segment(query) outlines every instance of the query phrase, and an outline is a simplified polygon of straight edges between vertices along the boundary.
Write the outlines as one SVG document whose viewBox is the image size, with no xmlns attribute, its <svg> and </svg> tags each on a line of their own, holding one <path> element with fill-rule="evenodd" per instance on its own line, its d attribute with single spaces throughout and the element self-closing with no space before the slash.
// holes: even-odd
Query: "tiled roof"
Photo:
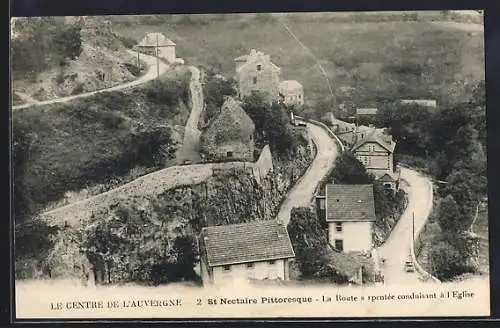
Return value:
<svg viewBox="0 0 500 328">
<path fill-rule="evenodd" d="M 156 32 L 152 33 L 148 33 L 139 43 L 138 46 L 147 47 L 153 47 L 157 45 L 158 43 L 158 46 L 175 46 L 175 43 L 169 39 L 166 38 L 163 34 Z"/>
<path fill-rule="evenodd" d="M 375 221 L 375 209 L 374 202 L 373 185 L 358 185 L 336 184 L 328 184 L 326 187 L 326 194 L 327 221 Z"/>
<path fill-rule="evenodd" d="M 366 135 L 362 138 L 361 139 L 358 133 L 358 140 L 356 144 L 352 149 L 354 151 L 358 148 L 364 144 L 368 142 L 375 142 L 379 144 L 383 147 L 388 151 L 392 153 L 394 150 L 396 143 L 391 139 L 393 138 L 389 135 L 385 135 L 378 130 L 373 128 L 370 132 L 366 133 Z"/>
<path fill-rule="evenodd" d="M 267 220 L 263 221 L 255 221 L 248 223 L 207 227 L 203 228 L 201 235 L 204 243 L 209 266 L 215 266 L 251 262 L 291 258 L 295 256 L 289 236 L 285 225 L 279 223 L 275 220 Z"/>
</svg>

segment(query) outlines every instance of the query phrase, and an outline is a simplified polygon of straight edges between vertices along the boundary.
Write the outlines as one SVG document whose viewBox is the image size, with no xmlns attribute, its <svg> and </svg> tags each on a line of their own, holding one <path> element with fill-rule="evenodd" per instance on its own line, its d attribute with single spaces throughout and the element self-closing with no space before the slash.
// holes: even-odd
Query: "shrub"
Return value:
<svg viewBox="0 0 500 328">
<path fill-rule="evenodd" d="M 80 32 L 82 28 L 75 26 L 62 30 L 57 32 L 54 37 L 53 41 L 56 47 L 63 58 L 69 58 L 73 60 L 81 54 L 82 50 L 82 44 Z"/>
</svg>

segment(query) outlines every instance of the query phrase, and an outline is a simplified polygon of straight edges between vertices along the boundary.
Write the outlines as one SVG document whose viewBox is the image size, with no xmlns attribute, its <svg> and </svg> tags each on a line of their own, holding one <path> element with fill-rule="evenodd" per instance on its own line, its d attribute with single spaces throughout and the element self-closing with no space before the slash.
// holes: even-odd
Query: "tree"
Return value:
<svg viewBox="0 0 500 328">
<path fill-rule="evenodd" d="M 348 184 L 368 184 L 372 183 L 374 179 L 369 175 L 364 166 L 350 151 L 343 151 L 336 159 L 335 167 L 330 175 L 327 180 L 330 182 Z"/>
<path fill-rule="evenodd" d="M 289 222 L 287 228 L 301 273 L 303 277 L 312 277 L 325 266 L 323 254 L 324 250 L 328 248 L 328 243 L 325 231 L 323 231 L 315 214 L 308 207 L 292 208 Z"/>
<path fill-rule="evenodd" d="M 438 223 L 442 230 L 443 231 L 448 233 L 455 234 L 461 231 L 467 227 L 467 219 L 461 212 L 459 207 L 457 203 L 452 195 L 449 195 L 440 201 L 437 211 L 437 217 Z"/>
<path fill-rule="evenodd" d="M 453 245 L 446 241 L 441 241 L 432 247 L 430 255 L 431 262 L 433 267 L 433 273 L 439 280 L 449 280 L 456 276 L 463 274 L 463 273 L 474 272 L 474 268 L 466 264 L 462 255 Z"/>
</svg>

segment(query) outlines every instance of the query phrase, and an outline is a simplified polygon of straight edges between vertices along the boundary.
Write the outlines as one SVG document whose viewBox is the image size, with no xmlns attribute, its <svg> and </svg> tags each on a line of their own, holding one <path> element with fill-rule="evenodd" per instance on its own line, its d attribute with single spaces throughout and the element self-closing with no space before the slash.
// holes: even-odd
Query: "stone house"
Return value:
<svg viewBox="0 0 500 328">
<path fill-rule="evenodd" d="M 153 56 L 157 56 L 165 60 L 170 63 L 174 63 L 176 60 L 176 53 L 175 48 L 176 44 L 172 41 L 160 33 L 155 32 L 148 34 L 140 41 L 136 47 L 137 50 L 142 53 Z"/>
<path fill-rule="evenodd" d="M 279 86 L 279 93 L 280 101 L 289 106 L 293 105 L 302 106 L 304 103 L 303 87 L 298 81 L 294 80 L 287 80 L 281 82 Z"/>
<path fill-rule="evenodd" d="M 269 102 L 278 101 L 281 69 L 270 60 L 270 56 L 258 51 L 252 49 L 250 53 L 239 57 L 235 59 L 236 67 L 236 78 L 238 85 L 238 94 L 240 99 L 249 96 L 254 92 L 262 93 Z"/>
<path fill-rule="evenodd" d="M 373 245 L 372 240 L 372 224 L 376 220 L 375 211 L 373 185 L 357 185 L 335 184 L 327 184 L 325 190 L 325 217 L 328 228 L 328 240 L 332 247 L 338 251 L 345 252 L 363 252 L 370 251 Z"/>
<path fill-rule="evenodd" d="M 369 173 L 373 174 L 377 178 L 379 178 L 386 173 L 390 174 L 394 174 L 393 155 L 396 143 L 393 140 L 391 135 L 383 133 L 376 129 L 371 129 L 364 132 L 358 133 L 356 137 L 357 141 L 351 150 L 359 161 L 363 163 Z"/>
<path fill-rule="evenodd" d="M 295 257 L 291 242 L 286 227 L 282 222 L 273 220 L 255 221 L 247 223 L 206 227 L 202 229 L 200 237 L 200 252 L 201 256 L 200 265 L 201 276 L 204 283 L 215 284 L 233 279 L 241 279 L 258 280 L 273 279 L 289 280 L 288 260 Z"/>
<path fill-rule="evenodd" d="M 255 126 L 252 120 L 241 107 L 239 102 L 233 98 L 227 97 L 222 106 L 221 111 L 218 115 L 203 132 L 200 138 L 200 151 L 208 160 L 231 160 L 254 161 L 254 138 Z"/>
</svg>

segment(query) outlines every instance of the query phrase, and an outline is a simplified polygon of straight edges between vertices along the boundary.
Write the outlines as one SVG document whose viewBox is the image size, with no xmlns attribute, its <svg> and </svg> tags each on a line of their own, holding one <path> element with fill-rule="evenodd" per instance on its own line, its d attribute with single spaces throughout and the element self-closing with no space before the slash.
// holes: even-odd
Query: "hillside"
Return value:
<svg viewBox="0 0 500 328">
<path fill-rule="evenodd" d="M 111 23 L 97 17 L 90 17 L 80 20 L 70 20 L 57 17 L 29 17 L 27 18 L 17 18 L 12 28 L 12 45 L 13 91 L 25 94 L 35 100 L 46 100 L 111 87 L 137 78 L 142 72 L 138 65 L 137 58 L 128 52 L 122 41 L 122 37 L 114 31 Z M 142 70 L 146 67 L 141 65 Z"/>
<path fill-rule="evenodd" d="M 271 55 L 272 61 L 282 68 L 282 79 L 297 79 L 304 87 L 304 94 L 307 105 L 319 112 L 317 118 L 329 108 L 324 99 L 330 93 L 325 78 L 318 66 L 319 62 L 325 71 L 339 102 L 352 102 L 359 106 L 375 106 L 379 100 L 405 97 L 437 99 L 439 104 L 462 102 L 469 86 L 484 79 L 484 36 L 482 32 L 464 31 L 438 24 L 405 18 L 403 13 L 393 13 L 382 19 L 377 14 L 371 19 L 357 13 L 345 13 L 332 16 L 324 15 L 320 17 L 303 15 L 298 18 L 290 14 L 282 16 L 256 15 L 244 16 L 240 14 L 208 17 L 195 15 L 168 17 L 159 16 L 133 19 L 140 21 L 142 25 L 126 21 L 127 17 L 112 18 L 115 27 L 122 35 L 138 40 L 148 31 L 162 32 L 177 43 L 177 51 L 187 62 L 213 68 L 217 72 L 229 77 L 235 74 L 234 59 L 254 48 Z M 284 29 L 283 21 L 308 49 L 304 48 Z M 318 61 L 311 57 L 311 51 Z"/>
<path fill-rule="evenodd" d="M 189 104 L 190 98 L 188 85 L 190 74 L 189 70 L 181 67 L 167 73 L 161 80 L 149 82 L 140 87 L 131 90 L 110 92 L 68 102 L 21 109 L 16 111 L 13 120 L 13 139 L 15 198 L 16 222 L 21 222 L 26 217 L 63 200 L 70 192 L 83 190 L 87 193 L 94 194 L 115 186 L 119 183 L 168 165 L 182 140 L 184 128 L 190 113 Z"/>
<path fill-rule="evenodd" d="M 284 163 L 275 158 L 275 170 L 259 183 L 252 175 L 236 171 L 226 171 L 208 178 L 205 182 L 166 190 L 157 196 L 128 195 L 125 199 L 94 216 L 92 222 L 82 227 L 50 227 L 56 231 L 48 232 L 50 240 L 43 245 L 42 255 L 23 256 L 16 259 L 16 277 L 20 279 L 45 277 L 60 278 L 81 277 L 82 273 L 89 273 L 90 264 L 99 268 L 101 262 L 109 261 L 109 265 L 100 269 L 109 272 L 109 283 L 123 283 L 130 282 L 150 284 L 166 283 L 182 279 L 191 280 L 197 279 L 193 272 L 193 260 L 192 255 L 195 251 L 195 240 L 203 226 L 219 225 L 271 219 L 275 216 L 288 190 L 307 168 L 314 155 L 308 147 L 298 147 L 296 161 Z"/>
</svg>

